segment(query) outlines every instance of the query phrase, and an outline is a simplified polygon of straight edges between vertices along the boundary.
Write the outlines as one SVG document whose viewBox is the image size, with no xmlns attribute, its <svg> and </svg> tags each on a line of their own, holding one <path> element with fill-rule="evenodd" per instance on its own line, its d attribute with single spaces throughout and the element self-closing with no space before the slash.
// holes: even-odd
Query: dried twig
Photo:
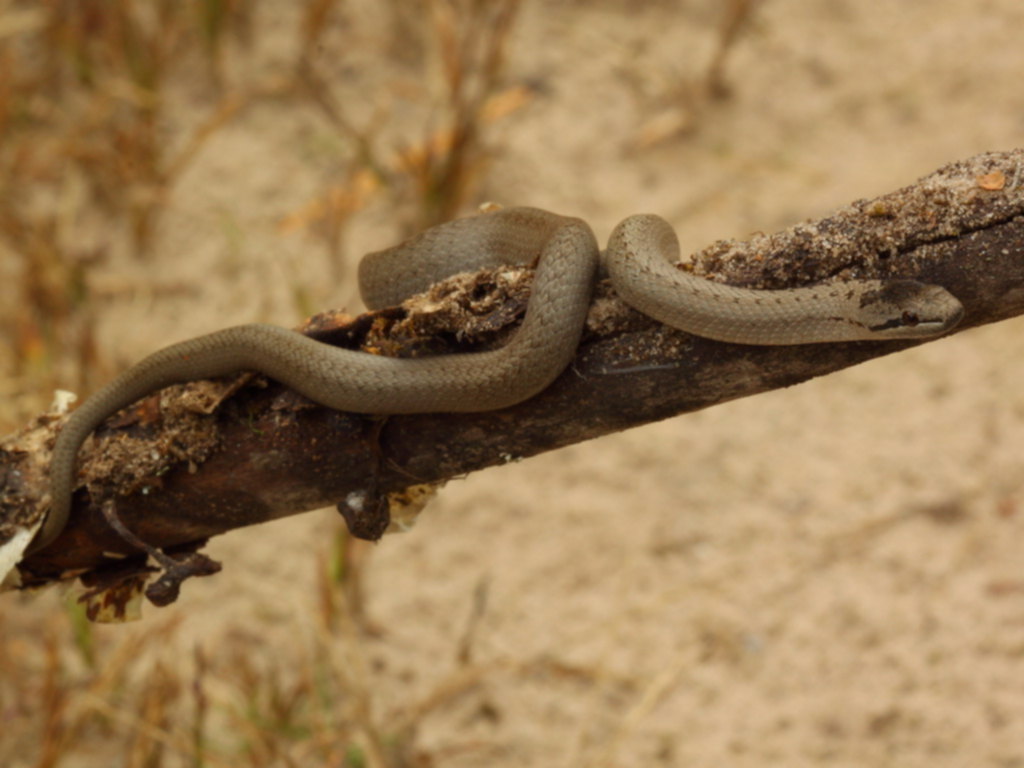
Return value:
<svg viewBox="0 0 1024 768">
<path fill-rule="evenodd" d="M 572 366 L 544 393 L 511 409 L 477 414 L 430 414 L 374 419 L 317 408 L 278 385 L 242 387 L 219 403 L 211 416 L 198 416 L 187 408 L 210 384 L 192 384 L 164 397 L 167 404 L 158 420 L 150 400 L 115 421 L 84 455 L 84 479 L 94 497 L 135 492 L 117 499 L 119 516 L 136 535 L 159 547 L 179 544 L 340 501 L 362 502 L 369 486 L 393 493 L 638 425 L 805 380 L 916 345 L 910 341 L 759 347 L 718 343 L 666 328 L 623 306 L 603 285 L 589 317 L 587 335 Z M 742 285 L 784 287 L 839 277 L 903 276 L 946 286 L 966 305 L 965 329 L 1024 313 L 1024 150 L 983 155 L 951 165 L 909 187 L 873 200 L 855 202 L 830 217 L 746 242 L 719 241 L 695 256 L 695 271 Z M 331 343 L 381 350 L 428 343 L 433 349 L 459 351 L 443 339 L 474 339 L 474 348 L 502 344 L 525 305 L 530 272 L 515 276 L 486 273 L 450 281 L 425 302 L 409 301 L 402 314 L 391 311 L 340 322 L 322 315 L 308 332 Z M 44 420 L 0 445 L 0 475 L 4 475 L 0 520 L 30 519 L 39 513 L 47 486 L 45 449 L 55 425 Z M 79 492 L 69 528 L 53 545 L 21 564 L 26 583 L 41 583 L 69 569 L 97 568 L 107 561 L 103 551 L 125 546 Z"/>
</svg>

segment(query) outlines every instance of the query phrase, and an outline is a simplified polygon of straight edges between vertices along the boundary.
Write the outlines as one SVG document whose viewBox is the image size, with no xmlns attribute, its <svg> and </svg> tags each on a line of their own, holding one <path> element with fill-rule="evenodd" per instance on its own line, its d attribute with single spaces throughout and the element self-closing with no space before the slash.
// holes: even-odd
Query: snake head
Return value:
<svg viewBox="0 0 1024 768">
<path fill-rule="evenodd" d="M 880 339 L 929 337 L 944 333 L 955 327 L 963 319 L 964 309 L 960 301 L 941 286 L 910 280 L 881 281 L 877 290 L 866 292 L 861 299 L 860 308 L 865 320 L 865 324 L 872 336 Z"/>
</svg>

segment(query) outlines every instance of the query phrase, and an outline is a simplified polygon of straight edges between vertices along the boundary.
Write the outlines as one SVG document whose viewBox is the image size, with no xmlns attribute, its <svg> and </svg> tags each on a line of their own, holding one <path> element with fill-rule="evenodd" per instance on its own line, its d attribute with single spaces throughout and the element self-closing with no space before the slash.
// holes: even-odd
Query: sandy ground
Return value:
<svg viewBox="0 0 1024 768">
<path fill-rule="evenodd" d="M 963 334 L 810 383 L 581 445 L 450 483 L 411 533 L 388 538 L 373 550 L 367 570 L 367 614 L 384 632 L 360 647 L 376 710 L 386 714 L 452 680 L 475 597 L 484 588 L 487 603 L 472 636 L 473 685 L 421 718 L 416 745 L 444 766 L 1024 766 L 1024 573 L 1019 552 L 1024 526 L 1024 327 L 1013 321 Z M 1014 0 L 935 0 L 929 3 L 766 1 L 729 63 L 733 99 L 703 109 L 691 133 L 639 150 L 641 127 L 673 113 L 673 94 L 711 55 L 716 3 L 527 3 L 511 49 L 508 80 L 540 86 L 531 104 L 490 126 L 494 160 L 478 198 L 545 207 L 587 218 L 602 239 L 624 215 L 649 210 L 670 219 L 688 250 L 720 238 L 774 230 L 910 182 L 950 160 L 1021 145 L 1024 134 L 1024 5 Z M 400 234 L 385 206 L 370 206 L 352 222 L 338 286 L 323 278 L 337 269 L 312 237 L 282 233 L 277 223 L 331 181 L 330 126 L 268 105 L 255 108 L 215 137 L 173 195 L 152 262 L 113 261 L 96 283 L 188 284 L 186 298 L 143 292 L 105 308 L 99 338 L 119 365 L 167 342 L 242 321 L 296 322 L 294 290 L 307 290 L 315 307 L 358 306 L 351 274 L 360 253 L 391 244 Z M 234 533 L 210 544 L 225 573 L 187 586 L 179 604 L 145 619 L 177 626 L 167 646 L 149 651 L 173 660 L 245 631 L 259 638 L 247 652 L 271 667 L 314 631 L 316 564 L 340 519 L 329 510 Z M 381 62 L 370 35 L 343 55 L 341 28 L 318 55 L 373 96 L 356 114 L 382 106 L 397 120 L 414 120 L 421 105 L 397 95 L 410 72 Z M 28 603 L 6 596 L 3 621 L 29 622 L 57 598 Z M 100 628 L 104 642 L 119 643 L 133 628 Z M 365 10 L 360 25 L 384 24 Z"/>
</svg>

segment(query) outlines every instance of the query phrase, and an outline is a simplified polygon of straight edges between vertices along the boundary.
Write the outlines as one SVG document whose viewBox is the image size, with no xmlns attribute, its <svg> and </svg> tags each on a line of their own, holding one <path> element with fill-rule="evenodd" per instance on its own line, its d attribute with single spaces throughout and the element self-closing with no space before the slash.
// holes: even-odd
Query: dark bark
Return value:
<svg viewBox="0 0 1024 768">
<path fill-rule="evenodd" d="M 377 419 L 330 411 L 311 404 L 273 382 L 245 376 L 218 395 L 211 415 L 194 414 L 196 399 L 226 386 L 200 383 L 165 391 L 161 413 L 152 397 L 107 425 L 100 439 L 82 451 L 83 478 L 94 495 L 116 495 L 119 518 L 142 539 L 162 547 L 185 544 L 236 528 L 329 505 L 372 488 L 392 493 L 420 483 L 434 483 L 500 463 L 805 380 L 903 349 L 922 342 L 869 342 L 778 347 L 753 347 L 714 342 L 669 329 L 628 309 L 603 284 L 592 310 L 586 335 L 572 366 L 544 393 L 511 409 L 473 414 L 430 414 Z M 718 242 L 693 257 L 695 272 L 741 285 L 775 288 L 808 284 L 832 277 L 905 277 L 945 286 L 964 303 L 967 315 L 957 331 L 1015 316 L 1024 310 L 1024 150 L 986 154 L 948 166 L 913 185 L 872 201 L 858 201 L 826 218 L 745 242 Z M 499 345 L 512 331 L 525 305 L 531 273 L 524 271 L 456 278 L 436 287 L 428 301 L 410 300 L 405 308 L 348 319 L 320 315 L 306 331 L 325 341 L 391 353 L 463 351 Z M 127 550 L 83 488 L 76 496 L 71 524 L 58 540 L 20 565 L 27 584 L 46 581 L 66 570 L 97 568 L 107 550 Z M 55 424 L 44 419 L 0 445 L 0 526 L 36 516 L 46 487 L 47 449 Z"/>
</svg>

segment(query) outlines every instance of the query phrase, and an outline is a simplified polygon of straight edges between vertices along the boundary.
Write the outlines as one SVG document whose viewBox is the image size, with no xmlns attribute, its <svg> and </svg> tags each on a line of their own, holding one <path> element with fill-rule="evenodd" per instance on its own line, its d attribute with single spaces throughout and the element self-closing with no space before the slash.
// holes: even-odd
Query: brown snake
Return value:
<svg viewBox="0 0 1024 768">
<path fill-rule="evenodd" d="M 547 387 L 574 359 L 603 257 L 590 227 L 583 221 L 532 208 L 509 208 L 436 226 L 395 247 L 367 255 L 360 266 L 360 289 L 370 309 L 392 306 L 449 275 L 490 266 L 538 263 L 522 327 L 505 347 L 491 351 L 399 360 L 327 345 L 287 329 L 263 324 L 239 325 L 172 345 L 149 355 L 90 397 L 70 416 L 57 437 L 51 462 L 51 509 L 28 552 L 40 551 L 58 536 L 68 521 L 79 446 L 104 419 L 152 392 L 172 384 L 254 370 L 279 381 L 324 407 L 357 413 L 388 414 L 494 410 L 526 400 Z M 765 345 L 928 337 L 954 328 L 964 314 L 960 302 L 942 288 L 909 280 L 835 282 L 808 287 L 767 291 L 738 288 L 692 276 L 673 267 L 680 251 L 673 229 L 658 216 L 638 215 L 625 219 L 612 234 L 602 261 L 618 294 L 634 308 L 679 329 L 721 341 Z"/>
</svg>

